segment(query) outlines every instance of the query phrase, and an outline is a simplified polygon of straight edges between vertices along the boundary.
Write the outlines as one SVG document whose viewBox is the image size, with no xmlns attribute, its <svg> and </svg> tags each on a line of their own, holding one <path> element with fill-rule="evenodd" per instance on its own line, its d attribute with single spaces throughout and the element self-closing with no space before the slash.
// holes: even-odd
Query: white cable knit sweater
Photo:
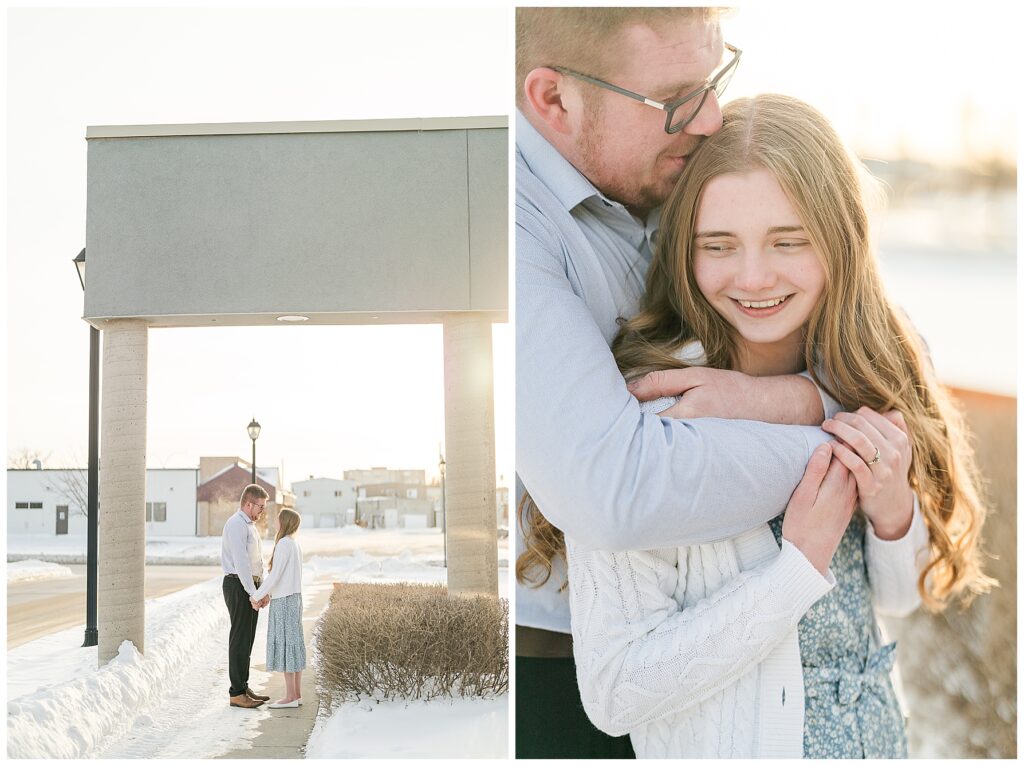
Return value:
<svg viewBox="0 0 1024 766">
<path fill-rule="evenodd" d="M 567 539 L 573 640 L 579 686 L 586 713 L 598 728 L 612 735 L 630 734 L 637 757 L 802 757 L 804 690 L 796 625 L 811 605 L 834 586 L 833 577 L 823 578 L 798 549 L 784 539 L 781 552 L 768 525 L 763 525 L 730 540 L 684 548 L 618 553 L 579 550 Z M 927 555 L 927 531 L 916 502 L 910 531 L 898 541 L 880 541 L 868 525 L 865 555 L 876 608 L 883 613 L 906 614 L 919 604 L 915 581 Z"/>
</svg>

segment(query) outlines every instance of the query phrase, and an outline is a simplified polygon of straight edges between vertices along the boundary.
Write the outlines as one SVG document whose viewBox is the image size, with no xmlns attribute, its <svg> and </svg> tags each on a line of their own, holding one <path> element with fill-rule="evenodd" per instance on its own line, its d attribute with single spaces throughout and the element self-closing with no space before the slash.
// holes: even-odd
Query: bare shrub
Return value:
<svg viewBox="0 0 1024 766">
<path fill-rule="evenodd" d="M 336 584 L 328 608 L 318 622 L 314 636 L 319 686 L 329 705 L 336 701 L 369 697 L 381 700 L 406 699 L 432 699 L 440 697 L 491 697 L 508 692 L 508 600 L 483 597 L 449 598 L 444 585 L 402 584 Z"/>
<path fill-rule="evenodd" d="M 985 547 L 991 557 L 985 570 L 1001 582 L 999 588 L 978 599 L 964 612 L 953 606 L 937 616 L 920 610 L 905 620 L 886 620 L 887 633 L 898 641 L 898 662 L 910 711 L 908 735 L 912 758 L 1016 758 L 1017 708 L 1017 593 L 1016 589 L 1017 491 L 1016 400 L 963 390 L 955 392 L 966 408 L 967 419 L 975 436 L 979 465 L 987 481 L 987 492 L 993 511 L 984 526 Z"/>
</svg>

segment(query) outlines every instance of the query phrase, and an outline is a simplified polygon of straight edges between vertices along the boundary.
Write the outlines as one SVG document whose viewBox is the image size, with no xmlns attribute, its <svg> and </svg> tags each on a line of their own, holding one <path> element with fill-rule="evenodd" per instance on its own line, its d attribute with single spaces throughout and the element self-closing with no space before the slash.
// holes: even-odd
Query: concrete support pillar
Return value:
<svg viewBox="0 0 1024 766">
<path fill-rule="evenodd" d="M 445 481 L 448 548 L 448 587 L 450 595 L 498 595 L 497 556 L 497 528 L 495 498 L 495 445 L 491 322 L 471 313 L 447 315 L 443 324 L 445 393 L 446 477 Z"/>
<path fill-rule="evenodd" d="M 97 595 L 99 644 L 98 659 L 100 667 L 117 655 L 119 647 L 124 640 L 130 640 L 140 652 L 144 651 L 144 611 L 147 369 L 148 329 L 142 320 L 115 320 L 103 327 L 99 541 Z"/>
</svg>

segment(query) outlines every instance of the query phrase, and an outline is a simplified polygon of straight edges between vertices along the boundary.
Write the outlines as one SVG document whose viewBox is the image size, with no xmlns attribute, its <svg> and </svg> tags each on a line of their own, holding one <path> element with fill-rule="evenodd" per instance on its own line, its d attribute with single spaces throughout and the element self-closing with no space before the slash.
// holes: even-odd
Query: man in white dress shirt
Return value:
<svg viewBox="0 0 1024 766">
<path fill-rule="evenodd" d="M 251 655 L 258 621 L 258 612 L 249 601 L 261 583 L 263 574 L 263 556 L 260 536 L 255 523 L 265 511 L 269 496 L 263 488 L 256 484 L 249 484 L 242 492 L 239 503 L 239 510 L 228 519 L 223 528 L 222 539 L 223 594 L 230 616 L 229 653 L 230 705 L 245 708 L 257 708 L 270 698 L 255 694 L 248 686 Z M 268 596 L 258 603 L 261 608 L 270 600 Z"/>
</svg>

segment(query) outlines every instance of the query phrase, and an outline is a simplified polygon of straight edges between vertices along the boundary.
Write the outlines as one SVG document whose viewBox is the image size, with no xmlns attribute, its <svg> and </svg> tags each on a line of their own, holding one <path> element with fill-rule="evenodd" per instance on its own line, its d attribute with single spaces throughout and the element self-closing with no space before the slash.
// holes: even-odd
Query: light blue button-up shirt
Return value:
<svg viewBox="0 0 1024 766">
<path fill-rule="evenodd" d="M 221 561 L 223 570 L 226 575 L 233 574 L 238 576 L 242 586 L 251 598 L 258 590 L 253 578 L 262 577 L 263 569 L 262 543 L 254 522 L 240 509 L 228 519 L 223 527 Z"/>
<path fill-rule="evenodd" d="M 620 318 L 635 315 L 657 233 L 657 210 L 641 223 L 619 203 L 605 197 L 520 115 L 516 117 L 516 446 L 517 492 L 526 487 L 542 512 L 578 546 L 594 549 L 638 550 L 688 545 L 733 537 L 782 513 L 815 447 L 831 438 L 818 428 L 710 418 L 681 421 L 644 413 L 626 388 L 609 348 Z M 569 633 L 568 599 L 558 591 L 565 580 L 564 568 L 557 562 L 552 578 L 539 590 L 517 584 L 516 624 Z M 517 532 L 517 555 L 524 547 Z"/>
</svg>

